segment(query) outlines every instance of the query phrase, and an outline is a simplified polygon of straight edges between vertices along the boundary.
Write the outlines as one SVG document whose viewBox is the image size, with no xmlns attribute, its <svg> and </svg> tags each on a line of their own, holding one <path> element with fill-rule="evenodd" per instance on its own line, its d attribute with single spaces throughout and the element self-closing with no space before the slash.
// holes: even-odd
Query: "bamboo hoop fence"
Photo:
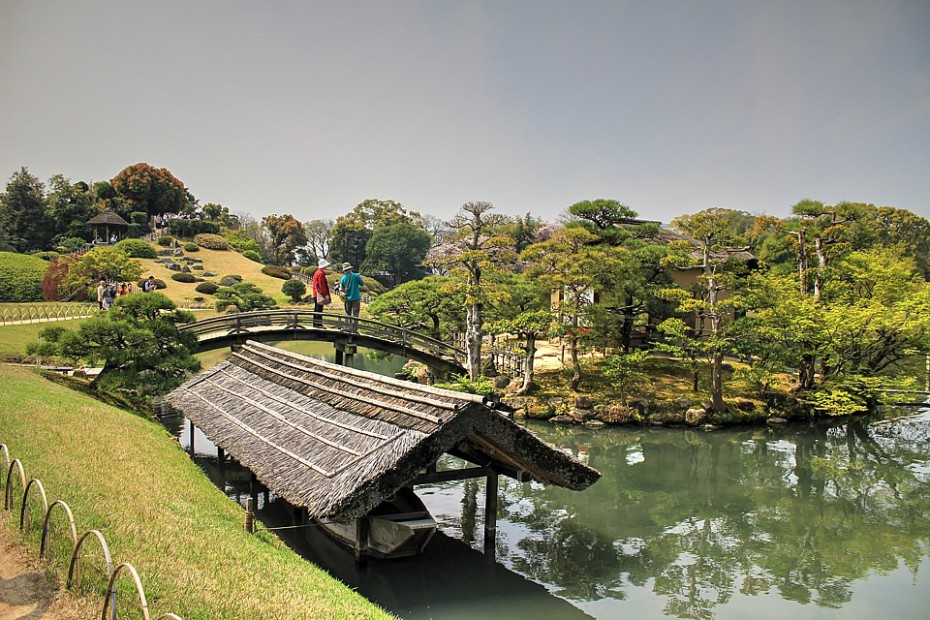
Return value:
<svg viewBox="0 0 930 620">
<path fill-rule="evenodd" d="M 19 474 L 20 484 L 23 489 L 19 528 L 25 533 L 31 525 L 29 514 L 29 495 L 34 487 L 40 495 L 44 512 L 43 527 L 40 544 L 40 557 L 45 557 L 48 548 L 51 518 L 57 505 L 66 515 L 73 549 L 70 558 L 66 588 L 70 590 L 79 586 L 81 574 L 80 563 L 80 552 L 85 540 L 91 537 L 96 538 L 102 549 L 108 577 L 106 589 L 103 593 L 102 611 L 99 616 L 101 620 L 111 620 L 117 620 L 117 600 L 116 581 L 122 572 L 127 571 L 135 587 L 137 601 L 144 620 L 151 620 L 143 584 L 135 568 L 129 562 L 123 562 L 114 567 L 110 550 L 105 538 L 100 531 L 94 529 L 86 530 L 79 538 L 73 514 L 67 503 L 59 499 L 49 504 L 44 486 L 38 478 L 32 477 L 27 484 L 22 462 L 17 458 L 10 459 L 10 453 L 6 444 L 0 444 L 0 450 L 4 457 L 7 472 L 5 477 L 0 476 L 0 483 L 5 483 L 2 488 L 4 495 L 4 511 L 12 511 L 15 507 L 13 488 L 15 480 L 13 476 L 16 470 Z M 184 620 L 174 613 L 163 613 L 155 620 Z"/>
<path fill-rule="evenodd" d="M 63 305 L 33 306 L 29 305 L 13 308 L 5 308 L 0 311 L 0 325 L 29 324 L 83 318 L 89 318 L 94 316 L 100 311 L 96 304 L 61 304 Z"/>
</svg>

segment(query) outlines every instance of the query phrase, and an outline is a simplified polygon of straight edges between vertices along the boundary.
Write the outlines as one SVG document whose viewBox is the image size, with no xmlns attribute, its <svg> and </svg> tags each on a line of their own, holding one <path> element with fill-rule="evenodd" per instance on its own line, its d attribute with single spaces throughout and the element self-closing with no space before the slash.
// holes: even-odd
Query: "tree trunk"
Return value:
<svg viewBox="0 0 930 620">
<path fill-rule="evenodd" d="M 466 307 L 466 364 L 470 381 L 477 381 L 480 376 L 481 372 L 482 324 L 482 309 L 481 304 L 474 304 Z"/>
<path fill-rule="evenodd" d="M 575 392 L 580 384 L 581 376 L 581 369 L 578 348 L 578 344 L 580 339 L 577 335 L 573 333 L 570 338 L 570 348 L 573 373 L 569 388 Z"/>
<path fill-rule="evenodd" d="M 811 389 L 814 387 L 815 379 L 815 359 L 813 355 L 803 355 L 799 367 L 799 382 L 801 389 Z"/>
<path fill-rule="evenodd" d="M 802 295 L 807 296 L 808 294 L 807 285 L 808 257 L 806 243 L 805 231 L 803 229 L 797 232 L 798 238 L 798 257 L 799 275 L 800 291 Z"/>
<path fill-rule="evenodd" d="M 714 349 L 712 357 L 711 380 L 711 397 L 712 409 L 719 412 L 724 410 L 723 391 L 723 370 L 722 368 L 724 356 L 722 349 Z"/>
<path fill-rule="evenodd" d="M 525 353 L 525 365 L 522 385 L 516 393 L 522 395 L 527 394 L 532 387 L 534 376 L 534 365 L 536 348 L 535 344 L 536 340 L 536 334 L 527 334 L 526 338 Z"/>
<path fill-rule="evenodd" d="M 827 264 L 827 259 L 824 253 L 822 239 L 818 237 L 815 241 L 816 252 L 818 259 L 818 267 L 814 282 L 814 300 L 819 303 L 821 300 L 824 281 Z"/>
</svg>

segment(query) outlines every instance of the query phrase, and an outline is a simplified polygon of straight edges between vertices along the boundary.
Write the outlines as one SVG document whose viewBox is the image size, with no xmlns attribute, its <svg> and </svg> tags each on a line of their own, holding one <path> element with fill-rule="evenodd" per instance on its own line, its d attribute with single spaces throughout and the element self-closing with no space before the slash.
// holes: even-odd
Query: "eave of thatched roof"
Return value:
<svg viewBox="0 0 930 620">
<path fill-rule="evenodd" d="M 99 225 L 122 226 L 129 226 L 129 223 L 124 220 L 120 215 L 109 209 L 98 214 L 86 222 L 87 225 Z"/>
<path fill-rule="evenodd" d="M 228 360 L 170 393 L 166 400 L 196 424 L 213 442 L 254 473 L 269 489 L 318 518 L 342 519 L 363 515 L 404 486 L 447 451 L 509 475 L 527 474 L 539 481 L 581 490 L 599 478 L 599 473 L 549 445 L 489 407 L 480 397 L 422 386 L 316 360 L 250 341 Z"/>
</svg>

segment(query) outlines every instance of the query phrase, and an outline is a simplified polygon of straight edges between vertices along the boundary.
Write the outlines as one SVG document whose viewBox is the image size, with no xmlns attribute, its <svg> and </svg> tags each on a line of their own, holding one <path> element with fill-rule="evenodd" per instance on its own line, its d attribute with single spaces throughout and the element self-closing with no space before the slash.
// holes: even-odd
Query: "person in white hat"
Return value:
<svg viewBox="0 0 930 620">
<path fill-rule="evenodd" d="M 330 264 L 325 258 L 320 258 L 318 262 L 318 269 L 314 272 L 311 283 L 311 290 L 314 301 L 314 312 L 319 314 L 313 318 L 314 327 L 323 327 L 322 313 L 325 306 L 331 304 L 331 294 L 328 282 L 326 276 L 326 271 Z"/>
</svg>

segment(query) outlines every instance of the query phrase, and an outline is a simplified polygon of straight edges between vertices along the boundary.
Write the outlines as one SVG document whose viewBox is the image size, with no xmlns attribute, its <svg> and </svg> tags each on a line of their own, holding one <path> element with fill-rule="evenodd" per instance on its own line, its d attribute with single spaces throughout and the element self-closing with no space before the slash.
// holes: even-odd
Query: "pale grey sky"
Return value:
<svg viewBox="0 0 930 620">
<path fill-rule="evenodd" d="M 503 213 L 556 218 L 568 205 L 583 199 L 614 198 L 636 210 L 641 217 L 661 220 L 715 206 L 781 215 L 803 197 L 834 202 L 852 200 L 905 208 L 930 218 L 930 0 L 829 0 L 455 1 L 132 1 L 0 0 L 0 176 L 4 182 L 22 165 L 44 180 L 56 172 L 75 180 L 105 180 L 139 161 L 170 169 L 200 200 L 259 215 L 290 212 L 302 220 L 342 215 L 366 198 L 395 199 L 410 209 L 448 218 L 466 201 L 489 200 Z"/>
</svg>

